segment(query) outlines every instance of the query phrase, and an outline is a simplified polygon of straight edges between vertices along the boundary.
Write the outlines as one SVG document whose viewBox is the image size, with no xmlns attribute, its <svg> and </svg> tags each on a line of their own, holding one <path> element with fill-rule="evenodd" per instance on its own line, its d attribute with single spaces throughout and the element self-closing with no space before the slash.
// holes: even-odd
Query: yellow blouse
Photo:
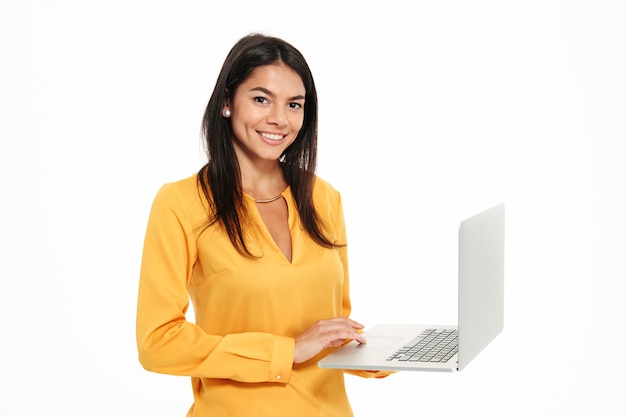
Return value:
<svg viewBox="0 0 626 417">
<path fill-rule="evenodd" d="M 313 242 L 302 227 L 290 188 L 283 192 L 289 211 L 288 221 L 292 242 L 292 262 L 288 261 L 270 236 L 250 196 L 245 196 L 245 205 L 252 227 L 247 227 L 245 238 L 248 246 L 259 259 L 249 259 L 238 253 L 221 227 L 216 224 L 202 231 L 207 217 L 205 201 L 194 176 L 164 185 L 155 197 L 147 225 L 140 276 L 136 327 L 139 361 L 148 371 L 192 377 L 194 401 L 187 416 L 273 416 L 313 416 L 344 417 L 353 415 L 345 390 L 343 372 L 319 368 L 316 363 L 325 352 L 303 364 L 293 365 L 294 338 L 317 320 L 349 315 L 350 309 L 347 248 L 326 249 Z M 329 184 L 318 178 L 313 191 L 314 203 L 334 242 L 346 243 L 346 234 L 340 194 Z M 196 324 L 185 320 L 190 298 L 193 304 Z"/>
</svg>

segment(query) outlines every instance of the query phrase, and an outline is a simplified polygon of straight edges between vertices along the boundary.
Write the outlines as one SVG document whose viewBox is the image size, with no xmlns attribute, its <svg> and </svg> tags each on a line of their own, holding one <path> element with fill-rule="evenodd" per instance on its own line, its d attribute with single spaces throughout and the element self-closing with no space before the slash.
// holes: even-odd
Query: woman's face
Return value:
<svg viewBox="0 0 626 417">
<path fill-rule="evenodd" d="M 235 136 L 234 147 L 240 163 L 245 159 L 252 163 L 257 163 L 271 161 L 277 161 L 287 147 L 293 143 L 303 125 L 305 98 L 306 91 L 301 78 L 294 70 L 283 63 L 257 67 L 251 74 L 237 89 L 231 101 L 225 104 L 223 111 L 228 109 L 231 113 L 231 123 Z"/>
</svg>

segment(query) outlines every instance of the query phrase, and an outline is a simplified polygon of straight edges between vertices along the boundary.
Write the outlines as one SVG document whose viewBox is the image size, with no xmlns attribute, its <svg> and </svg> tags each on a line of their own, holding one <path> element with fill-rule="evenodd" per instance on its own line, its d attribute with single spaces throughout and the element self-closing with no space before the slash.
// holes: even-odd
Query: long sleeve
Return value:
<svg viewBox="0 0 626 417">
<path fill-rule="evenodd" d="M 158 193 L 153 203 L 146 232 L 139 284 L 137 316 L 137 342 L 140 362 L 147 370 L 169 374 L 217 378 L 227 378 L 244 382 L 286 382 L 289 378 L 292 366 L 294 346 L 293 338 L 262 332 L 246 332 L 222 335 L 211 335 L 195 324 L 187 321 L 185 315 L 189 305 L 188 288 L 191 282 L 193 269 L 197 259 L 197 230 L 193 213 L 186 201 L 188 195 L 177 188 L 165 185 Z"/>
</svg>

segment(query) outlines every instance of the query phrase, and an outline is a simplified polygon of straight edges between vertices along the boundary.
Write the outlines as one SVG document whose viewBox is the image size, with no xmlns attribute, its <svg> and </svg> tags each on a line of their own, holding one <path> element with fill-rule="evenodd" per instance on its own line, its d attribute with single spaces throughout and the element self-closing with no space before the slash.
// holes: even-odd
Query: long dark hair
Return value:
<svg viewBox="0 0 626 417">
<path fill-rule="evenodd" d="M 330 248 L 339 246 L 329 240 L 325 233 L 326 229 L 313 206 L 312 192 L 315 175 L 317 148 L 317 95 L 313 78 L 309 66 L 300 52 L 293 46 L 281 39 L 259 34 L 251 34 L 240 39 L 233 47 L 227 56 L 220 72 L 212 95 L 206 108 L 202 122 L 202 130 L 208 161 L 198 172 L 198 182 L 209 205 L 209 216 L 207 226 L 218 222 L 223 225 L 233 245 L 243 254 L 254 257 L 245 244 L 242 224 L 244 223 L 242 186 L 239 166 L 233 146 L 234 135 L 229 120 L 221 116 L 224 104 L 233 98 L 237 89 L 250 75 L 255 68 L 282 62 L 299 74 L 306 90 L 303 125 L 296 139 L 285 151 L 279 159 L 283 174 L 293 193 L 303 226 L 312 239 L 321 246 Z"/>
</svg>

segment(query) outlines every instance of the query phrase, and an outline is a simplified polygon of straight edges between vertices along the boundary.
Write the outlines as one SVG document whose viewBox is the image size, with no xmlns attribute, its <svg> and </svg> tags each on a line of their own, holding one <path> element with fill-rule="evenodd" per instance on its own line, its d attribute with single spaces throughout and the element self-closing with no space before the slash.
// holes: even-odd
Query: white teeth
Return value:
<svg viewBox="0 0 626 417">
<path fill-rule="evenodd" d="M 283 138 L 283 135 L 280 135 L 268 133 L 260 133 L 261 135 L 262 136 L 268 139 L 273 140 L 279 140 Z"/>
</svg>

